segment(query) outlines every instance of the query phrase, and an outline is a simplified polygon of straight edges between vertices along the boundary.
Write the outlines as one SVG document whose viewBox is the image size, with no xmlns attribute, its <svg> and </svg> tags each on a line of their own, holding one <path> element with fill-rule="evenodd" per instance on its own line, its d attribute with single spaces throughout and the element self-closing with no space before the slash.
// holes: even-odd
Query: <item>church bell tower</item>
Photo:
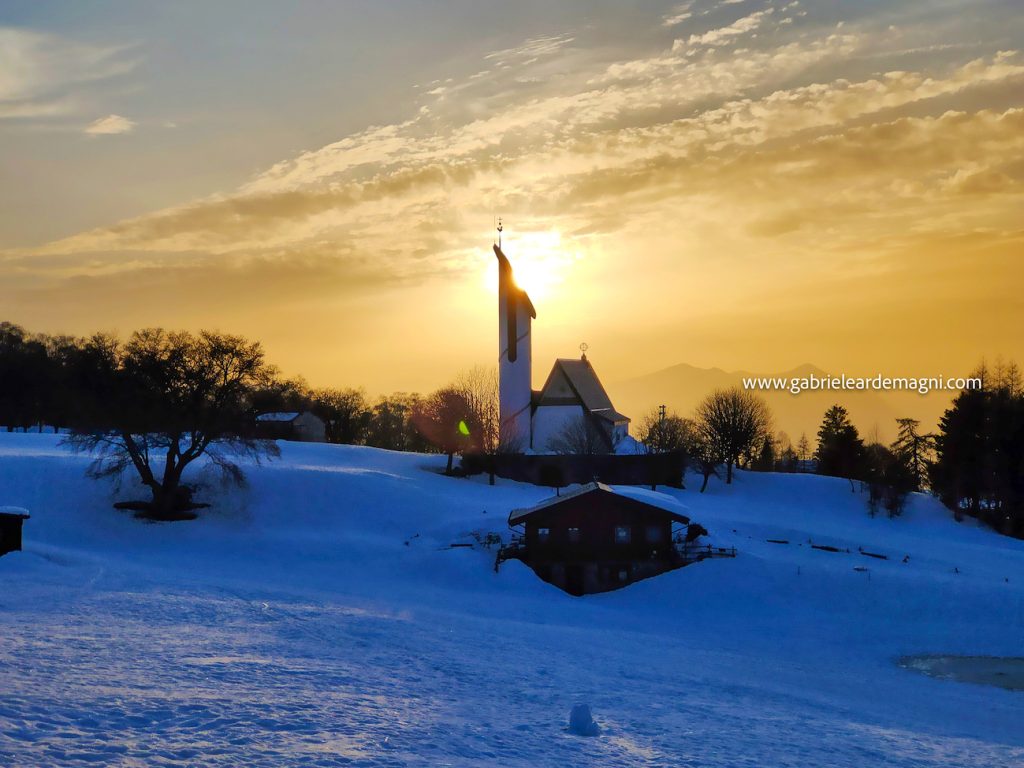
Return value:
<svg viewBox="0 0 1024 768">
<path fill-rule="evenodd" d="M 531 322 L 537 315 L 528 294 L 515 283 L 511 264 L 503 252 L 499 241 L 493 248 L 498 261 L 499 359 L 499 388 L 501 440 L 520 451 L 529 447 L 531 439 L 532 372 L 531 367 Z"/>
</svg>

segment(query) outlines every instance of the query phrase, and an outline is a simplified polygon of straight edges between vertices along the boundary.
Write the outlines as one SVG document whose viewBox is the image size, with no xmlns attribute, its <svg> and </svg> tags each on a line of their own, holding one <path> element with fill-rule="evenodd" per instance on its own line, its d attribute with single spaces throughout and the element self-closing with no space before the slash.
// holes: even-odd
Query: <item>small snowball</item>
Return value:
<svg viewBox="0 0 1024 768">
<path fill-rule="evenodd" d="M 574 734 L 582 736 L 597 736 L 599 732 L 599 727 L 593 719 L 589 705 L 582 703 L 573 706 L 569 718 L 569 731 Z"/>
</svg>

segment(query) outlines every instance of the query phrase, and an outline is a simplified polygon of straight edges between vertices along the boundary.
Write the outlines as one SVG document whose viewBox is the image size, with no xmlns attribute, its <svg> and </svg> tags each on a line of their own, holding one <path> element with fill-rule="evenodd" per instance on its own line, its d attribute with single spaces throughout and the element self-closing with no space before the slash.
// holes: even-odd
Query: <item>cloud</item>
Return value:
<svg viewBox="0 0 1024 768">
<path fill-rule="evenodd" d="M 370 129 L 273 167 L 232 194 L 213 197 L 74 236 L 38 249 L 40 253 L 139 251 L 227 254 L 253 253 L 325 242 L 346 243 L 341 253 L 375 252 L 380 270 L 400 272 L 400 265 L 424 246 L 423 232 L 430 230 L 438 270 L 458 264 L 464 217 L 502 209 L 538 221 L 561 219 L 572 231 L 606 231 L 616 221 L 626 221 L 634 204 L 642 211 L 688 191 L 729 198 L 731 186 L 744 187 L 731 168 L 785 179 L 802 178 L 835 128 L 843 135 L 858 135 L 844 125 L 881 111 L 892 110 L 984 85 L 1003 84 L 1012 88 L 1024 79 L 1024 67 L 1010 54 L 969 62 L 939 78 L 902 70 L 859 82 L 841 80 L 770 91 L 761 97 L 726 101 L 693 117 L 677 118 L 656 108 L 669 101 L 681 109 L 695 100 L 763 85 L 856 45 L 853 38 L 832 35 L 821 41 L 785 45 L 738 57 L 715 57 L 683 62 L 673 70 L 638 68 L 643 75 L 624 85 L 606 85 L 510 105 L 492 116 L 430 132 L 432 116 Z M 751 221 L 749 232 L 764 235 L 799 230 L 801 226 L 778 225 L 769 200 L 758 221 Z M 788 137 L 801 137 L 752 157 L 776 158 L 773 167 L 750 169 L 747 148 L 786 141 Z M 622 115 L 637 115 L 651 109 L 648 125 L 620 124 Z M 884 123 L 886 131 L 896 131 L 896 123 Z M 987 177 L 986 188 L 995 188 L 996 180 Z M 114 115 L 99 122 L 119 122 Z"/>
<path fill-rule="evenodd" d="M 126 46 L 109 46 L 81 43 L 57 36 L 20 28 L 0 27 L 0 119 L 48 118 L 75 113 L 81 109 L 80 92 L 86 87 L 130 72 L 137 64 L 129 55 L 131 49 Z"/>
<path fill-rule="evenodd" d="M 95 120 L 84 128 L 85 133 L 93 136 L 106 135 L 117 135 L 131 132 L 136 127 L 137 123 L 125 117 L 113 113 L 108 116 Z"/>
<path fill-rule="evenodd" d="M 516 60 L 515 80 L 530 79 L 573 38 L 567 35 L 527 40 L 524 45 L 491 54 L 487 78 L 470 75 L 424 86 L 446 88 L 444 98 L 398 122 L 371 127 L 273 165 L 234 190 L 88 231 L 34 249 L 0 255 L 0 279 L 50 258 L 60 262 L 45 278 L 47 295 L 131 286 L 150 292 L 163 269 L 183 289 L 251 269 L 271 297 L 274 283 L 293 285 L 300 296 L 309 277 L 340 297 L 445 276 L 454 281 L 478 264 L 494 212 L 502 212 L 518 231 L 560 231 L 565 249 L 638 249 L 665 241 L 685 243 L 692 263 L 711 253 L 715 264 L 697 270 L 736 270 L 736 294 L 719 298 L 727 304 L 756 289 L 746 282 L 765 278 L 756 264 L 737 265 L 743 254 L 786 257 L 782 270 L 857 274 L 874 264 L 863 252 L 910 232 L 921 237 L 1004 227 L 1021 205 L 1024 124 L 1017 108 L 1024 66 L 1014 52 L 923 64 L 917 69 L 817 78 L 880 44 L 871 29 L 849 24 L 838 34 L 831 25 L 760 36 L 757 47 L 739 51 L 719 45 L 642 51 L 614 62 L 594 57 L 528 87 L 512 80 L 500 63 Z M 280 278 L 295 263 L 295 283 Z M 739 32 L 712 36 L 711 41 L 736 37 Z M 112 115 L 96 123 L 125 119 Z"/>
<path fill-rule="evenodd" d="M 485 55 L 485 60 L 491 61 L 494 66 L 501 67 L 521 66 L 532 63 L 542 57 L 551 56 L 557 53 L 570 44 L 575 38 L 568 34 L 531 38 L 517 47 L 496 51 Z"/>
<path fill-rule="evenodd" d="M 766 19 L 774 13 L 774 8 L 768 8 L 739 19 L 727 26 L 711 30 L 702 34 L 692 34 L 686 43 L 690 46 L 718 46 L 726 44 L 734 38 L 758 29 Z"/>
<path fill-rule="evenodd" d="M 693 2 L 688 2 L 677 6 L 667 15 L 662 19 L 662 27 L 670 27 L 675 26 L 691 18 L 693 14 L 691 10 L 693 6 Z"/>
</svg>

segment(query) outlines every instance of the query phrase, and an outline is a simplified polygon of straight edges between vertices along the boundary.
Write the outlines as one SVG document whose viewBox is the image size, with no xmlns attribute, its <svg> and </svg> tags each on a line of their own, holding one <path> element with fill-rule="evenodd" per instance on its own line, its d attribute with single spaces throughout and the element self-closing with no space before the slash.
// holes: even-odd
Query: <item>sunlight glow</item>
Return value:
<svg viewBox="0 0 1024 768">
<path fill-rule="evenodd" d="M 512 264 L 516 281 L 534 300 L 548 298 L 557 293 L 558 287 L 566 281 L 573 263 L 581 257 L 570 244 L 564 242 L 561 233 L 556 230 L 504 234 L 503 249 Z M 497 292 L 497 262 L 492 258 L 489 263 L 485 278 L 490 291 Z"/>
</svg>

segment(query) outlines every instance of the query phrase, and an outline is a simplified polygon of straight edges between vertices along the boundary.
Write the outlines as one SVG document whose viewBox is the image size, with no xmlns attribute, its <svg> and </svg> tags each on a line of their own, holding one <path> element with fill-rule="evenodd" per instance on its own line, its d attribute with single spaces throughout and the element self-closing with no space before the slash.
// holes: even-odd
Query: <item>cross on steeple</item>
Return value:
<svg viewBox="0 0 1024 768">
<path fill-rule="evenodd" d="M 589 348 L 589 346 L 585 341 L 578 346 L 581 352 L 581 360 L 587 360 L 586 353 Z"/>
</svg>

